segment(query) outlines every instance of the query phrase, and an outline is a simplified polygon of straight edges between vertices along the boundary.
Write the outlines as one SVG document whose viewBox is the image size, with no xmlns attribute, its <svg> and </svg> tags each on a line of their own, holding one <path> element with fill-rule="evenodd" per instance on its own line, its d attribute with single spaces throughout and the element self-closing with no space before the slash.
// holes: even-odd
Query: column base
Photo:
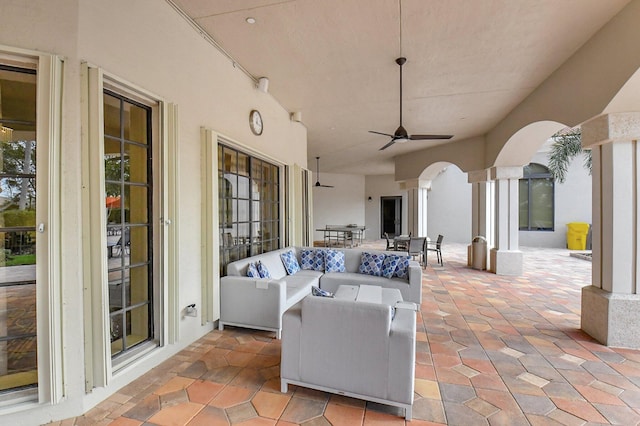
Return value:
<svg viewBox="0 0 640 426">
<path fill-rule="evenodd" d="M 521 251 L 517 250 L 501 250 L 493 248 L 490 253 L 490 270 L 498 275 L 509 275 L 518 276 L 523 274 L 523 256 Z"/>
<path fill-rule="evenodd" d="M 581 309 L 581 329 L 602 344 L 607 346 L 640 349 L 640 335 L 637 331 L 640 327 L 640 295 L 631 294 L 611 293 L 590 285 L 582 288 Z"/>
</svg>

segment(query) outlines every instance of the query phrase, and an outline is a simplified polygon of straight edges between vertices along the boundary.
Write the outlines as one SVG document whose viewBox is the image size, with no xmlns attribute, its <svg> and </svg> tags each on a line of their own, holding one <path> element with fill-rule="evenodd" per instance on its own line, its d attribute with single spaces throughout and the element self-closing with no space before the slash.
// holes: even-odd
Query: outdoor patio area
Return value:
<svg viewBox="0 0 640 426">
<path fill-rule="evenodd" d="M 435 254 L 431 253 L 423 278 L 423 301 L 418 319 L 415 396 L 412 425 L 554 425 L 611 424 L 634 425 L 640 423 L 640 351 L 608 348 L 597 343 L 579 329 L 581 288 L 591 283 L 591 265 L 589 261 L 569 256 L 569 250 L 523 248 L 525 273 L 518 277 L 501 276 L 468 268 L 466 264 L 466 244 L 443 244 L 444 267 L 435 266 Z M 270 333 L 228 327 L 224 332 L 212 331 L 200 340 L 121 390 L 82 417 L 55 423 L 62 425 L 82 424 L 143 425 L 332 425 L 403 425 L 406 421 L 398 409 L 292 386 L 286 395 L 279 392 L 280 342 Z M 364 246 L 385 247 L 381 240 Z"/>
</svg>

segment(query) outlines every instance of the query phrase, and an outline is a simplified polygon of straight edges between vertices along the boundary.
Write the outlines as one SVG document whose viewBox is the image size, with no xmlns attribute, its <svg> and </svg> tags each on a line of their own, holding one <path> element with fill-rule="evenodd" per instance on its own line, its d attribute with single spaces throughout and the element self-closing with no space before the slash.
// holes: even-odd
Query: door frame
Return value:
<svg viewBox="0 0 640 426">
<path fill-rule="evenodd" d="M 384 239 L 384 230 L 385 216 L 384 207 L 385 201 L 395 201 L 395 218 L 394 216 L 395 231 L 394 235 L 388 235 L 391 237 L 402 234 L 402 196 L 380 196 L 380 237 Z"/>
</svg>

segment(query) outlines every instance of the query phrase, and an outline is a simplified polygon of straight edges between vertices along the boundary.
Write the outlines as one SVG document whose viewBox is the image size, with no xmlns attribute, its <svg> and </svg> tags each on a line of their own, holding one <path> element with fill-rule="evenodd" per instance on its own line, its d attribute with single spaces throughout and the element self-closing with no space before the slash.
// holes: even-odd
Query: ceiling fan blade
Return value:
<svg viewBox="0 0 640 426">
<path fill-rule="evenodd" d="M 330 188 L 334 188 L 334 186 L 320 184 L 319 179 L 319 157 L 316 157 L 317 168 L 317 172 L 316 174 L 317 178 L 316 182 L 314 186 L 317 187 L 323 187 Z"/>
<path fill-rule="evenodd" d="M 370 131 L 372 130 L 368 131 L 371 133 L 387 136 L 393 138 L 394 136 L 394 135 L 386 133 L 379 132 L 375 131 Z"/>
<path fill-rule="evenodd" d="M 426 134 L 428 135 L 410 135 L 409 138 L 411 140 L 433 140 L 446 139 L 450 139 L 454 136 L 452 135 L 430 135 Z"/>
<path fill-rule="evenodd" d="M 399 67 L 400 104 L 399 105 L 399 115 L 400 121 L 398 129 L 392 134 L 374 131 L 368 131 L 371 133 L 391 137 L 391 141 L 382 147 L 380 151 L 384 150 L 388 148 L 398 141 L 403 142 L 407 140 L 440 140 L 451 139 L 454 135 L 443 135 L 423 134 L 409 135 L 402 124 L 403 112 L 403 98 L 402 94 L 403 90 L 403 78 L 402 69 L 407 60 L 405 57 L 400 57 L 396 59 L 396 63 Z"/>
<path fill-rule="evenodd" d="M 395 139 L 392 139 L 392 140 L 381 148 L 379 150 L 381 151 L 386 149 L 396 143 Z"/>
</svg>

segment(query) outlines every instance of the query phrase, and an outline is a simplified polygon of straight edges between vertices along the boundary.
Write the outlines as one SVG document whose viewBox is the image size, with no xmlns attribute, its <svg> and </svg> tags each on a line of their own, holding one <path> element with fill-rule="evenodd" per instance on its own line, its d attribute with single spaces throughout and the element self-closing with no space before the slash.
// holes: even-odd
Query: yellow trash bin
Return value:
<svg viewBox="0 0 640 426">
<path fill-rule="evenodd" d="M 589 231 L 590 225 L 591 224 L 579 222 L 567 223 L 567 248 L 571 250 L 585 250 L 587 245 L 587 239 Z"/>
</svg>

